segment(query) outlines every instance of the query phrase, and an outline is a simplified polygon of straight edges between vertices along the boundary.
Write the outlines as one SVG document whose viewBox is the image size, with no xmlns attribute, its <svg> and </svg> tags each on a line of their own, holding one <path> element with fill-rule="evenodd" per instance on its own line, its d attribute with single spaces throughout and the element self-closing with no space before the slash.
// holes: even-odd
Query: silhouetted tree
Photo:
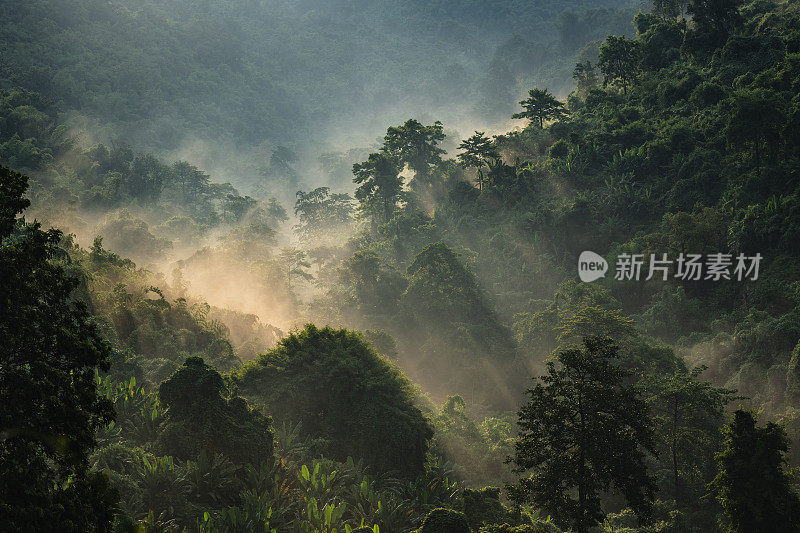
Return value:
<svg viewBox="0 0 800 533">
<path fill-rule="evenodd" d="M 522 479 L 514 489 L 514 498 L 520 502 L 528 499 L 555 518 L 557 523 L 583 533 L 603 518 L 599 493 L 613 487 L 622 493 L 639 516 L 645 520 L 649 515 L 655 487 L 645 465 L 645 451 L 654 452 L 653 431 L 646 404 L 637 389 L 628 383 L 629 373 L 615 366 L 618 348 L 611 340 L 596 337 L 584 339 L 584 348 L 562 351 L 558 356 L 559 369 L 554 361 L 547 362 L 547 372 L 528 393 L 530 400 L 519 411 L 520 436 L 516 444 L 514 462 L 519 472 L 533 469 L 533 475 Z"/>
<path fill-rule="evenodd" d="M 790 486 L 789 477 L 784 468 L 786 461 L 783 455 L 787 452 L 789 442 L 782 427 L 771 422 L 763 427 L 757 427 L 755 419 L 749 411 L 737 410 L 731 423 L 725 428 L 723 447 L 717 456 L 719 473 L 713 484 L 717 492 L 717 497 L 724 510 L 724 524 L 730 533 L 745 533 L 765 531 L 800 532 L 800 499 Z"/>
<path fill-rule="evenodd" d="M 166 454 L 185 460 L 196 458 L 202 451 L 212 457 L 216 454 L 222 454 L 238 465 L 249 464 L 271 466 L 273 459 L 271 421 L 256 409 L 250 409 L 244 399 L 230 393 L 218 371 L 210 367 L 199 357 L 189 357 L 173 375 L 159 386 L 159 398 L 167 410 L 167 420 L 159 442 Z"/>
<path fill-rule="evenodd" d="M 340 460 L 350 457 L 363 460 L 377 471 L 396 471 L 405 476 L 414 477 L 422 471 L 429 439 L 432 431 L 428 420 L 414 403 L 411 383 L 396 369 L 379 356 L 359 334 L 344 329 L 318 328 L 309 324 L 302 331 L 291 334 L 280 341 L 278 345 L 245 367 L 236 380 L 244 394 L 269 407 L 278 422 L 301 423 L 300 429 L 306 436 L 319 439 L 324 443 L 325 454 Z"/>
<path fill-rule="evenodd" d="M 402 188 L 402 180 L 399 175 L 399 164 L 396 158 L 384 152 L 369 154 L 368 161 L 353 165 L 354 183 L 361 185 L 355 191 L 355 196 L 361 204 L 362 211 L 370 213 L 377 217 L 380 222 L 386 222 L 390 220 L 397 206 Z"/>
<path fill-rule="evenodd" d="M 616 85 L 622 88 L 623 93 L 627 93 L 628 87 L 636 80 L 638 72 L 639 56 L 638 45 L 636 41 L 622 37 L 611 35 L 601 46 L 598 61 L 598 66 L 604 75 L 604 86 L 610 85 Z"/>
<path fill-rule="evenodd" d="M 563 103 L 559 101 L 546 89 L 542 89 L 534 88 L 529 91 L 529 97 L 519 103 L 524 108 L 523 112 L 512 114 L 512 118 L 520 118 L 527 119 L 538 125 L 542 129 L 546 120 L 557 120 L 563 118 L 569 114 Z"/>
<path fill-rule="evenodd" d="M 425 126 L 415 119 L 409 119 L 402 126 L 388 128 L 387 133 L 384 138 L 384 151 L 390 154 L 402 165 L 406 164 L 416 174 L 410 184 L 413 190 L 423 185 L 429 186 L 432 176 L 432 168 L 441 161 L 441 156 L 446 151 L 438 147 L 438 142 L 445 138 L 442 123 L 437 120 L 433 125 Z"/>
<path fill-rule="evenodd" d="M 62 235 L 58 230 L 41 231 L 39 223 L 27 224 L 15 218 L 29 204 L 22 196 L 27 186 L 27 177 L 0 165 L 0 302 L 0 399 L 0 531 L 105 531 L 109 529 L 116 497 L 103 474 L 88 472 L 87 457 L 96 444 L 95 431 L 114 417 L 110 401 L 98 394 L 95 376 L 96 369 L 108 371 L 111 349 L 91 320 L 85 304 L 73 297 L 80 280 L 67 274 L 57 260 L 64 256 L 59 244 Z"/>
<path fill-rule="evenodd" d="M 471 167 L 477 168 L 478 172 L 477 182 L 481 191 L 485 182 L 485 178 L 483 172 L 483 167 L 488 165 L 491 161 L 500 157 L 499 153 L 491 139 L 484 136 L 484 132 L 480 132 L 476 131 L 474 135 L 467 139 L 462 141 L 458 148 L 464 151 L 456 156 L 462 167 L 466 168 Z"/>
</svg>

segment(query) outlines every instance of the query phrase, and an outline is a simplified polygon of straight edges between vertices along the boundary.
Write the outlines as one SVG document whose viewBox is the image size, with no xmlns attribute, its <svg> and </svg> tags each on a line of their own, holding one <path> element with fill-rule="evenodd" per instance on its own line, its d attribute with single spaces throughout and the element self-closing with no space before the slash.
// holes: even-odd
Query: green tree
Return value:
<svg viewBox="0 0 800 533">
<path fill-rule="evenodd" d="M 159 162 L 157 158 L 151 154 L 139 154 L 134 157 L 130 166 L 130 170 L 126 176 L 126 186 L 132 197 L 151 203 L 157 200 L 161 194 L 163 187 L 163 182 L 168 173 L 168 167 Z"/>
<path fill-rule="evenodd" d="M 387 133 L 384 138 L 384 151 L 392 155 L 401 164 L 408 164 L 409 168 L 415 172 L 415 176 L 411 183 L 413 189 L 421 184 L 430 185 L 432 174 L 432 168 L 441 161 L 441 155 L 446 152 L 438 146 L 438 142 L 443 140 L 445 136 L 442 123 L 437 120 L 433 125 L 425 126 L 415 119 L 409 119 L 402 126 L 388 128 Z"/>
<path fill-rule="evenodd" d="M 362 211 L 372 214 L 380 222 L 388 222 L 392 217 L 399 201 L 403 183 L 399 175 L 399 163 L 396 158 L 384 152 L 371 153 L 365 162 L 353 164 L 354 183 L 359 184 L 354 196 L 361 204 Z"/>
<path fill-rule="evenodd" d="M 414 477 L 422 471 L 432 430 L 428 420 L 414 403 L 414 392 L 408 379 L 377 354 L 365 339 L 355 332 L 327 327 L 321 329 L 309 324 L 303 330 L 283 338 L 277 346 L 246 366 L 238 375 L 236 380 L 243 394 L 268 408 L 278 422 L 300 423 L 302 432 L 308 437 L 320 439 L 325 454 L 339 460 L 349 457 L 362 460 L 378 472 L 395 471 L 406 477 Z"/>
<path fill-rule="evenodd" d="M 629 384 L 629 373 L 615 366 L 618 348 L 610 339 L 585 338 L 583 349 L 569 349 L 558 354 L 559 369 L 554 361 L 547 362 L 547 374 L 540 377 L 534 388 L 527 391 L 531 399 L 519 410 L 520 435 L 516 444 L 514 461 L 519 473 L 533 469 L 533 475 L 522 479 L 514 489 L 514 498 L 519 502 L 528 499 L 553 517 L 563 527 L 571 527 L 582 533 L 603 518 L 599 493 L 613 487 L 623 494 L 631 506 L 642 519 L 648 518 L 655 488 L 645 464 L 645 451 L 654 453 L 653 431 L 646 404 L 637 389 Z"/>
<path fill-rule="evenodd" d="M 255 209 L 258 204 L 257 200 L 248 196 L 241 197 L 241 196 L 234 194 L 227 194 L 224 199 L 221 206 L 224 218 L 231 222 L 236 223 L 240 222 L 248 213 Z"/>
<path fill-rule="evenodd" d="M 461 347 L 465 352 L 483 356 L 490 355 L 497 360 L 512 360 L 515 354 L 515 346 L 509 329 L 502 325 L 496 314 L 488 304 L 472 272 L 461 263 L 456 253 L 442 242 L 428 245 L 417 255 L 407 269 L 408 286 L 403 296 L 404 305 L 416 314 L 421 326 L 433 333 L 441 333 L 452 348 Z"/>
<path fill-rule="evenodd" d="M 541 89 L 536 88 L 529 90 L 529 97 L 519 103 L 525 109 L 522 112 L 513 114 L 511 118 L 520 119 L 527 119 L 536 124 L 543 129 L 545 120 L 558 120 L 567 116 L 568 112 L 565 108 L 563 103 L 559 101 L 546 89 Z"/>
<path fill-rule="evenodd" d="M 238 465 L 249 464 L 271 466 L 273 459 L 273 439 L 271 429 L 271 421 L 257 410 L 249 408 L 244 399 L 231 393 L 218 372 L 204 363 L 201 357 L 189 357 L 173 375 L 159 386 L 159 399 L 167 409 L 167 420 L 159 443 L 167 454 L 185 460 L 197 458 L 203 452 L 211 455 L 222 454 Z"/>
<path fill-rule="evenodd" d="M 713 463 L 713 454 L 719 443 L 719 429 L 722 423 L 723 408 L 732 398 L 734 391 L 722 388 L 713 387 L 710 383 L 697 379 L 706 367 L 698 367 L 690 371 L 682 369 L 667 377 L 649 376 L 645 383 L 656 432 L 657 448 L 663 452 L 658 455 L 666 459 L 671 474 L 672 494 L 677 504 L 684 505 L 691 502 L 689 498 L 703 495 L 689 492 L 691 488 L 703 490 L 709 480 L 704 475 Z"/>
<path fill-rule="evenodd" d="M 295 230 L 299 233 L 302 239 L 309 244 L 321 238 L 330 237 L 332 233 L 338 233 L 353 220 L 353 201 L 351 195 L 344 193 L 338 193 L 330 194 L 330 187 L 318 187 L 309 192 L 297 191 L 294 211 L 299 223 L 295 226 Z"/>
<path fill-rule="evenodd" d="M 627 93 L 628 87 L 636 80 L 639 68 L 639 49 L 636 41 L 620 36 L 610 35 L 600 47 L 598 66 L 604 76 L 604 86 L 611 85 L 616 85 L 622 88 L 623 93 Z"/>
<path fill-rule="evenodd" d="M 462 167 L 467 168 L 472 167 L 476 168 L 478 172 L 477 181 L 480 190 L 483 190 L 485 179 L 482 168 L 488 165 L 491 161 L 499 158 L 500 154 L 492 140 L 484 136 L 484 132 L 475 131 L 474 135 L 467 139 L 462 141 L 458 148 L 464 151 L 456 155 Z"/>
<path fill-rule="evenodd" d="M 787 452 L 789 441 L 782 427 L 771 422 L 762 427 L 757 427 L 755 418 L 749 411 L 737 410 L 731 423 L 725 427 L 723 446 L 717 457 L 719 473 L 713 484 L 717 492 L 717 497 L 724 511 L 724 525 L 729 533 L 747 533 L 761 531 L 780 531 L 785 532 L 800 531 L 800 499 L 790 486 L 790 479 L 784 468 L 786 461 L 783 455 Z"/>
<path fill-rule="evenodd" d="M 598 80 L 595 68 L 589 61 L 577 63 L 573 71 L 572 77 L 576 84 L 576 91 L 579 97 L 585 99 L 590 92 L 598 87 Z"/>
<path fill-rule="evenodd" d="M 103 474 L 88 472 L 88 455 L 95 446 L 95 431 L 113 419 L 113 409 L 109 401 L 98 394 L 95 376 L 96 369 L 108 371 L 111 349 L 91 320 L 85 304 L 73 297 L 80 280 L 68 274 L 58 260 L 64 253 L 59 246 L 61 235 L 57 230 L 42 231 L 38 223 L 26 224 L 15 216 L 30 203 L 22 197 L 27 186 L 27 177 L 0 166 L 0 308 L 0 398 L 0 530 L 7 531 L 106 531 L 109 527 L 116 497 Z"/>
<path fill-rule="evenodd" d="M 691 15 L 694 28 L 689 37 L 691 43 L 697 48 L 709 50 L 713 50 L 723 45 L 730 34 L 737 30 L 743 24 L 743 19 L 739 11 L 741 0 L 693 0 L 689 3 L 687 11 Z"/>
<path fill-rule="evenodd" d="M 201 201 L 203 195 L 207 190 L 210 183 L 210 177 L 189 163 L 184 161 L 178 161 L 173 164 L 170 170 L 169 182 L 176 188 L 179 195 L 179 201 L 184 204 L 193 205 Z"/>
</svg>

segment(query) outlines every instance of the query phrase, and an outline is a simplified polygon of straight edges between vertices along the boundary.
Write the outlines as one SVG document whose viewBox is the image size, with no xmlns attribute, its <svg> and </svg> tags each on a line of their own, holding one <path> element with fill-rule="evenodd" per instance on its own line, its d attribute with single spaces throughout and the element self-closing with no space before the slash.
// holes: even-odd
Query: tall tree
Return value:
<svg viewBox="0 0 800 533">
<path fill-rule="evenodd" d="M 579 97 L 585 99 L 589 92 L 597 88 L 598 80 L 595 68 L 589 61 L 577 63 L 573 71 L 573 79 L 576 84 L 576 91 Z"/>
<path fill-rule="evenodd" d="M 520 119 L 527 119 L 538 125 L 542 129 L 546 120 L 557 120 L 563 118 L 569 114 L 563 103 L 559 101 L 546 89 L 542 89 L 534 88 L 529 91 L 529 97 L 519 103 L 525 109 L 522 112 L 513 114 L 511 118 Z"/>
<path fill-rule="evenodd" d="M 689 504 L 691 487 L 704 489 L 710 479 L 703 474 L 713 462 L 713 454 L 719 443 L 719 429 L 722 424 L 723 408 L 732 398 L 734 391 L 722 388 L 713 387 L 710 383 L 697 379 L 706 367 L 698 367 L 690 371 L 682 369 L 667 377 L 650 376 L 645 382 L 656 431 L 658 448 L 662 450 L 661 457 L 665 459 L 671 474 L 672 493 L 677 505 Z"/>
<path fill-rule="evenodd" d="M 330 194 L 330 187 L 319 187 L 308 192 L 300 191 L 296 193 L 295 213 L 299 222 L 295 229 L 303 240 L 308 243 L 330 236 L 331 232 L 341 232 L 342 228 L 352 222 L 354 209 L 352 196 L 345 193 L 338 193 Z"/>
<path fill-rule="evenodd" d="M 598 66 L 604 76 L 604 86 L 611 85 L 618 85 L 626 94 L 628 88 L 637 78 L 639 66 L 639 51 L 637 42 L 622 36 L 616 36 L 610 35 L 601 46 L 598 61 Z"/>
<path fill-rule="evenodd" d="M 717 497 L 724 510 L 724 523 L 727 531 L 733 533 L 769 531 L 794 532 L 800 531 L 800 498 L 790 487 L 789 476 L 784 469 L 789 441 L 782 427 L 771 422 L 762 427 L 757 427 L 755 419 L 749 411 L 737 410 L 731 423 L 725 428 L 723 447 L 717 456 L 719 473 L 713 484 L 717 492 Z"/>
<path fill-rule="evenodd" d="M 412 188 L 416 188 L 422 185 L 430 185 L 432 168 L 441 161 L 441 155 L 446 152 L 437 145 L 445 138 L 442 122 L 437 121 L 432 125 L 426 126 L 414 119 L 409 119 L 402 126 L 388 128 L 387 133 L 384 138 L 384 150 L 396 158 L 401 165 L 407 164 L 415 174 L 414 178 L 411 183 Z"/>
<path fill-rule="evenodd" d="M 485 178 L 483 172 L 483 167 L 488 166 L 490 162 L 501 157 L 493 141 L 489 138 L 484 136 L 484 132 L 475 131 L 474 135 L 467 139 L 462 141 L 458 148 L 464 151 L 457 155 L 460 165 L 465 168 L 474 167 L 478 170 L 477 182 L 480 190 L 482 190 L 485 182 Z"/>
<path fill-rule="evenodd" d="M 370 213 L 381 222 L 388 222 L 392 217 L 397 206 L 402 188 L 402 180 L 399 175 L 399 164 L 396 158 L 385 152 L 369 154 L 367 161 L 353 165 L 354 183 L 360 184 L 355 193 L 355 197 L 361 204 L 362 211 Z"/>
<path fill-rule="evenodd" d="M 519 410 L 520 435 L 516 444 L 514 462 L 519 473 L 533 469 L 533 475 L 520 480 L 513 492 L 517 501 L 529 500 L 554 517 L 557 523 L 583 533 L 603 518 L 599 492 L 609 490 L 612 486 L 621 492 L 642 520 L 649 516 L 655 485 L 645 466 L 645 451 L 654 452 L 653 431 L 646 404 L 635 387 L 629 384 L 629 373 L 615 365 L 618 349 L 611 339 L 592 337 L 584 339 L 583 349 L 564 350 L 558 355 L 559 369 L 554 361 L 547 362 L 547 374 L 540 377 L 534 388 L 527 391 L 531 399 Z"/>
<path fill-rule="evenodd" d="M 64 252 L 58 247 L 62 235 L 56 230 L 42 231 L 38 223 L 26 224 L 15 216 L 29 204 L 22 196 L 27 186 L 27 177 L 0 165 L 0 306 L 0 452 L 0 531 L 108 531 L 116 498 L 102 474 L 88 472 L 87 456 L 95 446 L 95 431 L 113 418 L 113 409 L 109 401 L 97 393 L 95 369 L 108 370 L 111 349 L 91 320 L 85 305 L 72 296 L 80 281 L 67 273 L 57 260 Z"/>
</svg>

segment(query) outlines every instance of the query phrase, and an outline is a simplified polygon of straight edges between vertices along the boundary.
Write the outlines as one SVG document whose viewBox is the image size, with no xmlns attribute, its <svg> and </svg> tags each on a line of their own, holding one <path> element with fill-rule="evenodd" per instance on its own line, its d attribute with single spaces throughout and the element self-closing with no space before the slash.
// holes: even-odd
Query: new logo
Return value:
<svg viewBox="0 0 800 533">
<path fill-rule="evenodd" d="M 596 253 L 591 251 L 583 251 L 580 255 L 578 261 L 578 271 L 581 281 L 586 282 L 591 282 L 605 276 L 608 269 L 608 264 L 603 257 Z"/>
</svg>

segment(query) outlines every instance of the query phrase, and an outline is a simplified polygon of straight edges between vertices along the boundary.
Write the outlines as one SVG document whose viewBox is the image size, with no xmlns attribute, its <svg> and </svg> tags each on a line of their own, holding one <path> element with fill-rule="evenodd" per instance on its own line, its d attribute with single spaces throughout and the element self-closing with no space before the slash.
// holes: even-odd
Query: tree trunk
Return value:
<svg viewBox="0 0 800 533">
<path fill-rule="evenodd" d="M 674 497 L 677 505 L 679 505 L 682 500 L 682 493 L 680 483 L 678 467 L 677 448 L 677 434 L 678 414 L 677 397 L 673 404 L 673 410 L 672 447 L 672 461 L 674 489 Z"/>
</svg>

